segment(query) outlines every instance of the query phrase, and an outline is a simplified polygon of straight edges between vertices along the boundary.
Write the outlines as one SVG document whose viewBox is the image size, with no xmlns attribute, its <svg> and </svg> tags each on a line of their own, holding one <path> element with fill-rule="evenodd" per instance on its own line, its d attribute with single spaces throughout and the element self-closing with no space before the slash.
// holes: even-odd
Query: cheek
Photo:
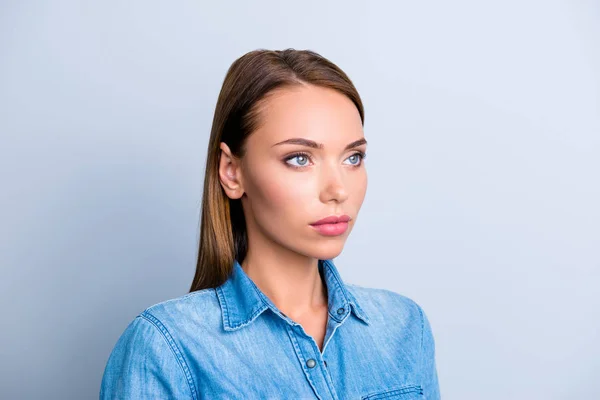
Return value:
<svg viewBox="0 0 600 400">
<path fill-rule="evenodd" d="M 296 173 L 285 171 L 271 170 L 271 172 L 262 174 L 253 178 L 252 187 L 252 192 L 250 195 L 255 213 L 255 217 L 261 218 L 266 215 L 280 219 L 278 224 L 285 224 L 299 219 L 303 219 L 303 215 L 306 211 L 308 205 L 311 204 L 315 196 L 315 189 L 313 186 L 313 180 L 306 177 L 301 177 L 302 173 Z"/>
<path fill-rule="evenodd" d="M 358 204 L 358 208 L 362 204 L 365 197 L 367 188 L 368 180 L 367 175 L 365 170 L 363 170 L 362 173 L 357 176 L 356 183 L 353 187 L 353 192 L 351 193 L 354 200 Z"/>
</svg>

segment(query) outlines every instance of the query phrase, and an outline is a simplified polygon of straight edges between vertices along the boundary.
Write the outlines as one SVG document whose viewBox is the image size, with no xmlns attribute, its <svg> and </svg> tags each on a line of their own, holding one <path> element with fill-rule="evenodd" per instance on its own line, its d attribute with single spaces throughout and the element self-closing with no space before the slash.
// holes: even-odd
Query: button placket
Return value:
<svg viewBox="0 0 600 400">
<path fill-rule="evenodd" d="M 288 325 L 288 333 L 296 351 L 296 354 L 303 368 L 306 379 L 311 386 L 314 392 L 319 399 L 338 400 L 338 398 L 329 376 L 329 372 L 324 367 L 324 363 L 320 365 L 321 355 L 315 341 L 310 337 L 305 334 L 301 334 L 301 326 L 292 327 Z"/>
</svg>

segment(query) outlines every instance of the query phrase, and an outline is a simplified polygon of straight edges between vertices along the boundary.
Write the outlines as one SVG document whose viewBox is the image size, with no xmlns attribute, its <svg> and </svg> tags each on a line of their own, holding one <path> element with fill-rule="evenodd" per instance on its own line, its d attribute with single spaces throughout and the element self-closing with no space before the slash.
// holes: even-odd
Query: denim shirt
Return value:
<svg viewBox="0 0 600 400">
<path fill-rule="evenodd" d="M 343 282 L 333 260 L 319 260 L 319 273 L 327 286 L 328 306 L 326 333 L 321 351 L 312 336 L 308 335 L 301 325 L 283 314 L 255 284 L 235 260 L 232 275 L 219 287 L 200 290 L 150 306 L 131 321 L 117 342 L 108 359 L 101 382 L 100 399 L 368 399 L 440 399 L 440 394 L 436 366 L 434 340 L 429 322 L 421 307 L 411 299 L 389 290 L 370 288 Z"/>
</svg>

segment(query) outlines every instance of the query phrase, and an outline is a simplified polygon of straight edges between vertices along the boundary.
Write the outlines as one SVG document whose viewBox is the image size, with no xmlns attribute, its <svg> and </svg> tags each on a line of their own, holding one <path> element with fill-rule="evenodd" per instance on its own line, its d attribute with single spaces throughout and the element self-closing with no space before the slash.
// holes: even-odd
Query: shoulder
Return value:
<svg viewBox="0 0 600 400">
<path fill-rule="evenodd" d="M 146 346 L 153 344 L 158 348 L 169 349 L 177 354 L 176 343 L 194 332 L 198 332 L 209 329 L 214 330 L 220 323 L 220 310 L 214 289 L 210 288 L 186 294 L 150 305 L 132 319 L 121 336 L 116 346 L 121 347 L 128 347 L 134 344 L 138 346 L 140 341 Z"/>
<path fill-rule="evenodd" d="M 380 288 L 367 287 L 355 284 L 346 283 L 348 289 L 357 300 L 361 306 L 385 308 L 387 312 L 392 310 L 400 313 L 409 314 L 421 314 L 423 311 L 420 305 L 413 299 L 405 295 L 388 289 Z"/>
<path fill-rule="evenodd" d="M 424 311 L 420 304 L 408 296 L 388 289 L 380 288 L 367 287 L 355 284 L 347 283 L 346 286 L 351 293 L 356 299 L 360 307 L 371 317 L 376 321 L 381 321 L 386 323 L 393 322 L 396 326 L 404 328 L 410 327 L 421 332 L 428 327 L 428 322 Z"/>
<path fill-rule="evenodd" d="M 191 325 L 198 325 L 210 318 L 211 312 L 211 306 L 216 306 L 214 289 L 205 289 L 166 300 L 150 305 L 132 319 L 119 339 L 118 346 L 130 345 L 140 341 L 148 345 L 154 341 L 159 348 L 164 344 L 169 344 L 172 348 L 172 333 L 183 330 Z"/>
<path fill-rule="evenodd" d="M 100 390 L 100 399 L 127 398 L 197 398 L 197 391 L 191 376 L 190 368 L 181 347 L 181 332 L 189 332 L 200 304 L 210 303 L 210 291 L 202 293 L 191 293 L 155 304 L 147 308 L 133 319 L 121 335 L 110 353 L 105 367 Z"/>
<path fill-rule="evenodd" d="M 205 326 L 214 322 L 218 322 L 220 318 L 220 309 L 216 293 L 214 288 L 208 288 L 159 302 L 151 305 L 141 312 L 138 316 L 146 319 L 154 324 L 161 330 L 165 329 L 172 330 L 184 330 L 191 327 Z"/>
<path fill-rule="evenodd" d="M 177 398 L 196 398 L 196 391 L 186 357 L 184 345 L 189 338 L 206 329 L 215 329 L 218 321 L 218 306 L 214 289 L 205 289 L 153 304 L 133 318 L 119 338 L 109 356 L 103 375 L 100 396 L 103 400 L 127 394 L 126 398 L 171 398 L 175 393 Z"/>
</svg>

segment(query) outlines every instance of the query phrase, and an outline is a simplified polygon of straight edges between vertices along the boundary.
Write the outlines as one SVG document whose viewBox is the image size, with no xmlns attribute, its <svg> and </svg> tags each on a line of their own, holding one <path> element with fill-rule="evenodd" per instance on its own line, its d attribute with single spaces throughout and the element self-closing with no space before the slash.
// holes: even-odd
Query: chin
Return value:
<svg viewBox="0 0 600 400">
<path fill-rule="evenodd" d="M 327 241 L 322 241 L 324 242 L 320 245 L 315 246 L 308 251 L 307 255 L 311 257 L 323 260 L 328 259 L 333 259 L 341 254 L 344 245 L 344 241 L 335 242 Z"/>
</svg>

